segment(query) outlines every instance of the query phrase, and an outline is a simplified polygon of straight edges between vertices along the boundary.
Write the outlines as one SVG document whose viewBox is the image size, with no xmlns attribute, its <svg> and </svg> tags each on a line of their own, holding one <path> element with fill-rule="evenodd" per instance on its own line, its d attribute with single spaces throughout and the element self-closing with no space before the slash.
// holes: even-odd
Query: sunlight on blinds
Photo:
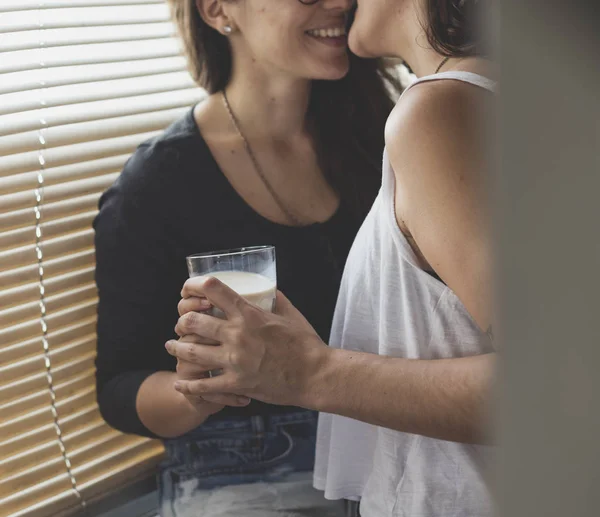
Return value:
<svg viewBox="0 0 600 517">
<path fill-rule="evenodd" d="M 105 425 L 96 407 L 94 378 L 96 297 L 92 224 L 100 194 L 115 180 L 127 158 L 141 141 L 156 135 L 204 94 L 189 77 L 164 0 L 1 0 L 0 13 L 0 516 L 48 516 L 77 514 L 86 504 L 150 472 L 162 455 L 161 443 L 117 432 Z"/>
</svg>

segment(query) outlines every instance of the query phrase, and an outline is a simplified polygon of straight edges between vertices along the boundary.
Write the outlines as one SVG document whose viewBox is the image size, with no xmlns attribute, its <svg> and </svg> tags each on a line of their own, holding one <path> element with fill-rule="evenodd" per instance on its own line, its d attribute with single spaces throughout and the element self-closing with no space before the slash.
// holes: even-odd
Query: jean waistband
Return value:
<svg viewBox="0 0 600 517">
<path fill-rule="evenodd" d="M 218 413 L 214 416 L 206 420 L 203 424 L 175 440 L 184 440 L 189 439 L 193 440 L 213 435 L 220 435 L 224 432 L 230 433 L 234 432 L 254 434 L 260 434 L 275 430 L 277 426 L 288 424 L 298 424 L 307 423 L 316 425 L 318 416 L 318 412 L 307 410 L 300 410 L 287 413 L 277 413 L 270 415 L 239 416 L 219 417 Z"/>
</svg>

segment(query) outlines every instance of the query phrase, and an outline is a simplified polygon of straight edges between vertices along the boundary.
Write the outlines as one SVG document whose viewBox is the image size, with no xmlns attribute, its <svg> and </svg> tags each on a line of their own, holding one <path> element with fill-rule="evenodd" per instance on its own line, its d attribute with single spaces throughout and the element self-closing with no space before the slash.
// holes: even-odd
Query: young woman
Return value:
<svg viewBox="0 0 600 517">
<path fill-rule="evenodd" d="M 353 239 L 379 188 L 384 123 L 394 104 L 387 92 L 396 85 L 378 61 L 349 55 L 345 31 L 351 15 L 351 0 L 171 0 L 171 8 L 183 39 L 194 79 L 211 94 L 165 131 L 162 136 L 142 144 L 128 162 L 116 183 L 103 195 L 96 221 L 97 283 L 99 288 L 97 382 L 98 403 L 106 422 L 125 432 L 165 439 L 167 457 L 160 473 L 161 516 L 202 516 L 337 515 L 341 505 L 326 501 L 311 484 L 317 420 L 315 412 L 295 407 L 274 406 L 224 393 L 202 399 L 173 391 L 173 382 L 198 375 L 198 367 L 180 360 L 178 365 L 163 347 L 166 340 L 173 336 L 181 287 L 187 276 L 185 256 L 195 253 L 270 243 L 277 248 L 279 285 L 303 311 L 323 340 L 328 336 L 343 267 Z"/>
<path fill-rule="evenodd" d="M 394 55 L 406 60 L 419 79 L 405 92 L 388 120 L 381 190 L 354 243 L 347 262 L 328 348 L 300 313 L 280 294 L 277 314 L 267 314 L 245 302 L 215 279 L 188 281 L 184 287 L 177 330 L 180 335 L 195 334 L 198 344 L 213 338 L 222 346 L 195 345 L 194 356 L 206 367 L 223 369 L 219 377 L 180 382 L 175 385 L 181 393 L 208 396 L 216 392 L 231 392 L 276 404 L 293 404 L 321 411 L 314 484 L 329 498 L 359 500 L 363 517 L 412 516 L 432 517 L 491 516 L 493 511 L 485 473 L 489 451 L 482 443 L 487 439 L 484 417 L 493 368 L 495 351 L 491 337 L 491 255 L 488 225 L 484 159 L 486 115 L 493 105 L 493 65 L 483 58 L 470 18 L 476 19 L 477 0 L 360 0 L 349 38 L 350 49 L 362 56 Z M 193 313 L 204 297 L 227 313 L 227 322 Z M 175 341 L 167 344 L 172 354 L 188 360 L 190 349 Z"/>
</svg>

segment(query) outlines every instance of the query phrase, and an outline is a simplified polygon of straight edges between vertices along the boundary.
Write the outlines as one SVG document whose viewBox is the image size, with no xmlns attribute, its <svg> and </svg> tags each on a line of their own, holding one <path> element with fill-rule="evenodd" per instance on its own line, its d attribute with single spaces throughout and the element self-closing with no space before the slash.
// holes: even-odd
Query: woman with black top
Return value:
<svg viewBox="0 0 600 517">
<path fill-rule="evenodd" d="M 378 61 L 357 58 L 348 53 L 345 34 L 351 15 L 351 0 L 171 0 L 171 7 L 185 45 L 192 75 L 211 94 L 156 138 L 142 144 L 127 163 L 116 183 L 101 197 L 99 214 L 95 221 L 97 258 L 96 280 L 99 288 L 97 380 L 98 404 L 107 423 L 125 432 L 164 439 L 167 456 L 159 474 L 161 516 L 200 516 L 343 515 L 343 507 L 325 499 L 311 487 L 317 417 L 312 411 L 249 401 L 228 393 L 207 398 L 186 398 L 173 389 L 174 382 L 199 374 L 193 365 L 174 361 L 163 346 L 174 334 L 180 290 L 187 277 L 185 257 L 193 253 L 264 244 L 276 245 L 278 285 L 306 316 L 323 339 L 327 339 L 345 259 L 357 230 L 379 189 L 384 123 L 393 105 L 389 92 L 398 86 Z"/>
</svg>

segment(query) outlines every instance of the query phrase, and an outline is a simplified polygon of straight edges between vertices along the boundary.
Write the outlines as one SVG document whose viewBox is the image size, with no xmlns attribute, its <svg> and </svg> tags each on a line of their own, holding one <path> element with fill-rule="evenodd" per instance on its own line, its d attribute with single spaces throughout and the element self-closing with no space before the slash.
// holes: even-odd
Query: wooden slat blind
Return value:
<svg viewBox="0 0 600 517">
<path fill-rule="evenodd" d="M 100 194 L 116 179 L 127 158 L 141 141 L 156 135 L 204 94 L 190 79 L 164 0 L 1 0 L 0 5 L 0 516 L 29 517 L 76 514 L 86 502 L 103 495 L 153 468 L 163 452 L 160 443 L 119 433 L 105 425 L 96 407 L 94 365 L 96 341 L 95 326 L 97 296 L 94 280 L 93 220 Z"/>
</svg>

